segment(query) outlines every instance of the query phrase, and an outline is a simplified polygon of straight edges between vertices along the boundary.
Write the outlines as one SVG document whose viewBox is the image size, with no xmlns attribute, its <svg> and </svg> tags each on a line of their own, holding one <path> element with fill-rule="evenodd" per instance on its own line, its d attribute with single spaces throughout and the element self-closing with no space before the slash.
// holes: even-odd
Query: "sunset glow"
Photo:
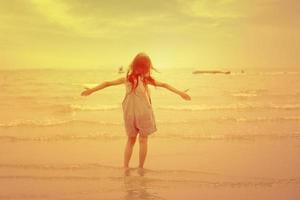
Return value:
<svg viewBox="0 0 300 200">
<path fill-rule="evenodd" d="M 1 54 L 1 69 L 20 68 L 86 68 L 109 67 L 123 65 L 127 65 L 137 52 L 143 51 L 152 56 L 154 64 L 160 68 L 171 67 L 229 67 L 296 67 L 300 57 L 296 55 L 299 50 L 299 22 L 298 1 L 293 0 L 281 1 L 272 0 L 254 1 L 222 0 L 212 1 L 208 0 L 198 1 L 194 0 L 188 1 L 181 0 L 161 1 L 103 1 L 91 0 L 87 1 L 53 0 L 32 0 L 28 1 L 14 0 L 10 1 L 0 0 L 0 28 L 2 32 L 0 36 Z"/>
<path fill-rule="evenodd" d="M 29 199 L 107 200 L 111 199 L 130 200 L 194 200 L 205 199 L 244 200 L 297 200 L 300 196 L 300 30 L 300 0 L 0 0 L 0 199 L 24 200 Z"/>
</svg>

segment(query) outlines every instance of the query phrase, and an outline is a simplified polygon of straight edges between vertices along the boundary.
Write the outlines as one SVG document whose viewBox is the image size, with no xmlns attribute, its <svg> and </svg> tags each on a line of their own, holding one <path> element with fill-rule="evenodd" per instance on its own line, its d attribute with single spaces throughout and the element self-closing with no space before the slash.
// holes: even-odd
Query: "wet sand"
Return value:
<svg viewBox="0 0 300 200">
<path fill-rule="evenodd" d="M 122 166 L 123 147 L 126 141 L 119 139 L 103 141 L 31 142 L 22 142 L 2 141 L 1 152 L 0 177 L 1 186 L 0 193 L 2 199 L 124 199 L 180 199 L 184 198 L 195 199 L 203 198 L 214 199 L 296 199 L 300 194 L 300 176 L 299 171 L 300 161 L 298 157 L 300 150 L 299 141 L 291 140 L 262 140 L 226 141 L 222 140 L 216 141 L 185 141 L 174 139 L 162 139 L 153 137 L 149 139 L 149 151 L 145 170 L 141 172 L 136 167 L 138 163 L 138 148 L 137 143 L 131 162 L 132 166 L 128 173 L 124 173 Z M 19 148 L 12 148 L 15 144 Z"/>
</svg>

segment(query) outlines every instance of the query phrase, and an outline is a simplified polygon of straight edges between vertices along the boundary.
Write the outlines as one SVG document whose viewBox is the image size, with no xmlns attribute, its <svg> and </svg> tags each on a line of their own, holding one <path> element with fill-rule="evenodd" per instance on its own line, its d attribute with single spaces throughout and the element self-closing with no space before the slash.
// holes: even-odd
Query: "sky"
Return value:
<svg viewBox="0 0 300 200">
<path fill-rule="evenodd" d="M 102 68 L 127 66 L 138 52 L 145 52 L 150 56 L 156 68 L 181 67 L 203 68 L 207 69 L 232 68 L 268 67 L 285 68 L 297 68 L 300 63 L 300 1 L 295 0 L 152 0 L 57 0 L 0 0 L 0 69 L 59 68 L 75 69 L 82 68 Z"/>
</svg>

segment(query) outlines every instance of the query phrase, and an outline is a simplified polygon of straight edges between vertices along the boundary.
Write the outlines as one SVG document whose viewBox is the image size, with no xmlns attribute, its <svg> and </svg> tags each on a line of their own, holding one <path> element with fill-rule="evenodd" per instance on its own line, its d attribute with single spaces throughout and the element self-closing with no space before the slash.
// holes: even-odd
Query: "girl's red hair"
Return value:
<svg viewBox="0 0 300 200">
<path fill-rule="evenodd" d="M 133 91 L 137 86 L 138 78 L 141 77 L 144 85 L 149 84 L 149 83 L 155 85 L 155 82 L 154 78 L 152 78 L 150 73 L 153 68 L 151 60 L 149 56 L 144 53 L 141 53 L 137 54 L 130 65 L 129 69 L 127 73 L 127 80 L 131 83 Z"/>
</svg>

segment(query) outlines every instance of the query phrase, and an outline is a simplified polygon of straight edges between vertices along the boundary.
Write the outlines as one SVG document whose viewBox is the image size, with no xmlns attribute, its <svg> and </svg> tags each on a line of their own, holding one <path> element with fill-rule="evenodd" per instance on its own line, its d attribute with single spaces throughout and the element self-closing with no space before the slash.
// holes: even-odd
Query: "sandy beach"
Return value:
<svg viewBox="0 0 300 200">
<path fill-rule="evenodd" d="M 138 164 L 136 150 L 132 162 L 134 167 L 126 174 L 121 167 L 124 140 L 91 141 L 93 140 L 53 142 L 26 142 L 22 144 L 18 142 L 6 141 L 1 141 L 1 150 L 0 181 L 2 186 L 0 190 L 2 199 L 180 199 L 184 198 L 197 199 L 201 198 L 214 199 L 297 199 L 300 192 L 300 183 L 298 167 L 300 163 L 298 156 L 300 152 L 299 142 L 290 139 L 269 141 L 263 140 L 259 141 L 251 140 L 226 141 L 222 140 L 216 141 L 185 141 L 174 139 L 160 139 L 153 137 L 150 143 L 147 167 L 143 172 L 139 172 L 134 166 Z"/>
</svg>

